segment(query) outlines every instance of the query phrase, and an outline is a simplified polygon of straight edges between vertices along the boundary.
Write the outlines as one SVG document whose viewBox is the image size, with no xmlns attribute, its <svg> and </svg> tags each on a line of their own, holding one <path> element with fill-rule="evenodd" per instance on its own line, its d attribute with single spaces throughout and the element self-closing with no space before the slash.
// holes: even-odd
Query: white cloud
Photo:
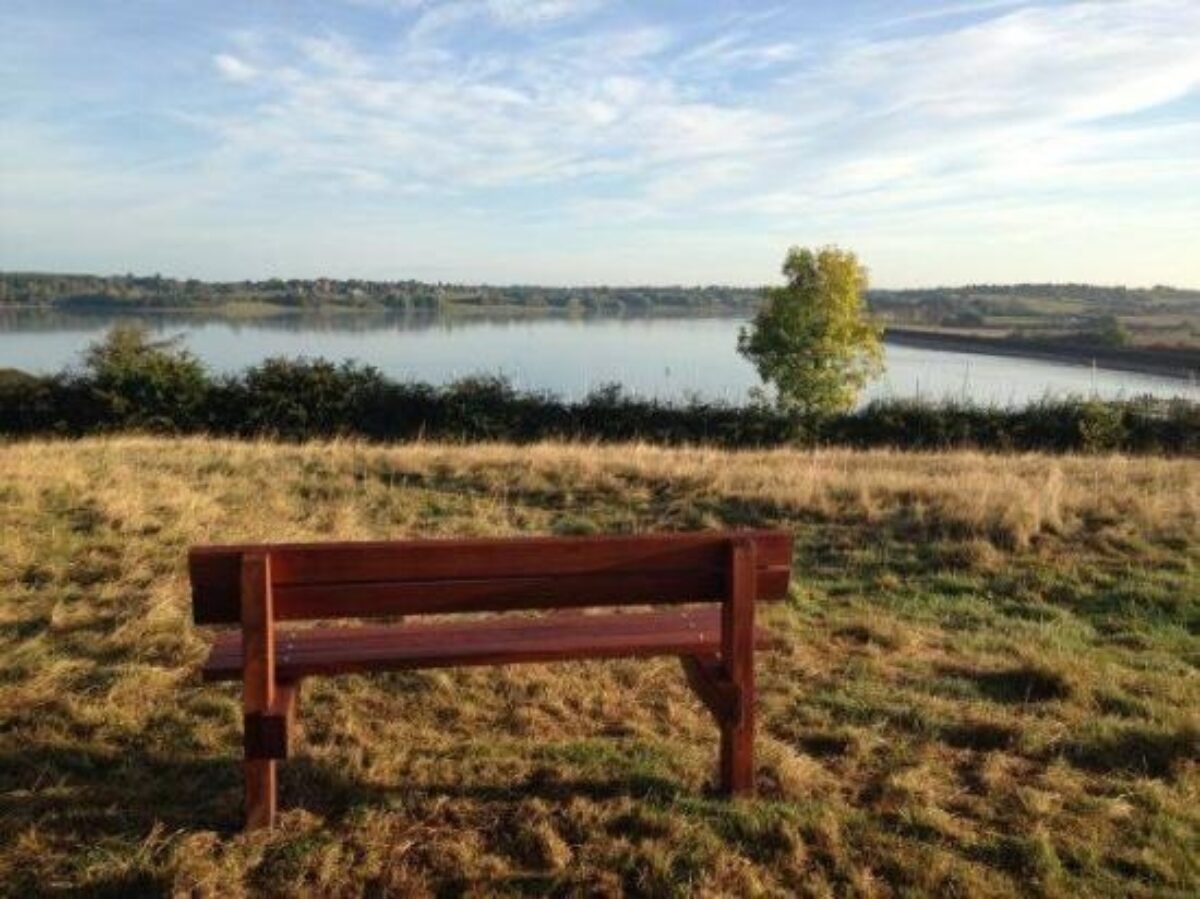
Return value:
<svg viewBox="0 0 1200 899">
<path fill-rule="evenodd" d="M 593 11 L 603 5 L 606 0 L 343 0 L 351 5 L 402 12 L 418 10 L 445 15 L 448 10 L 451 14 L 446 18 L 457 19 L 459 13 L 477 14 L 484 13 L 496 21 L 509 26 L 539 25 L 577 17 Z"/>
<path fill-rule="evenodd" d="M 602 5 L 603 0 L 486 0 L 487 9 L 497 21 L 510 25 L 544 24 L 578 16 L 591 12 Z"/>
<path fill-rule="evenodd" d="M 481 21 L 512 30 L 518 30 L 543 27 L 580 19 L 602 7 L 606 0 L 445 0 L 438 2 L 405 2 L 402 8 L 421 11 L 409 34 L 411 40 L 429 40 L 449 31 L 469 26 L 478 28 Z"/>
<path fill-rule="evenodd" d="M 756 144 L 787 128 L 783 115 L 691 98 L 680 84 L 656 75 L 647 60 L 668 42 L 659 30 L 639 28 L 603 34 L 607 46 L 620 50 L 603 56 L 581 50 L 579 38 L 569 36 L 536 52 L 461 59 L 451 66 L 428 54 L 423 30 L 420 43 L 387 57 L 363 52 L 336 35 L 298 41 L 304 56 L 285 68 L 278 59 L 263 59 L 260 66 L 273 92 L 243 114 L 211 121 L 227 154 L 257 159 L 273 155 L 276 174 L 282 178 L 296 171 L 351 170 L 363 159 L 389 174 L 386 183 L 399 189 L 412 180 L 443 185 L 445 189 L 503 187 L 565 182 L 620 173 L 635 176 L 657 166 L 755 150 Z"/>
<path fill-rule="evenodd" d="M 247 82 L 252 80 L 259 74 L 255 68 L 237 57 L 226 53 L 214 55 L 213 62 L 218 72 L 225 78 L 234 82 Z"/>
<path fill-rule="evenodd" d="M 366 71 L 367 65 L 363 59 L 347 41 L 335 36 L 324 36 L 320 37 L 301 37 L 296 43 L 306 58 L 320 68 L 340 75 L 356 75 Z"/>
<path fill-rule="evenodd" d="M 901 24 L 909 24 L 959 16 L 972 15 L 1028 5 L 1028 0 L 970 0 L 967 2 L 955 3 L 911 11 L 882 23 L 886 26 Z"/>
<path fill-rule="evenodd" d="M 703 66 L 721 76 L 737 70 L 757 70 L 781 66 L 800 57 L 807 47 L 801 40 L 783 40 L 766 37 L 736 29 L 722 32 L 717 36 L 689 49 L 679 60 L 680 65 L 695 68 Z"/>
<path fill-rule="evenodd" d="M 848 92 L 872 112 L 916 114 L 946 123 L 965 122 L 985 126 L 992 121 L 1048 119 L 1086 120 L 1135 111 L 1185 95 L 1200 85 L 1200 57 L 1195 36 L 1200 32 L 1200 5 L 1187 0 L 1144 0 L 1140 2 L 1110 2 L 1024 9 L 971 26 L 936 34 L 881 41 L 862 41 L 841 49 L 818 86 Z"/>
</svg>

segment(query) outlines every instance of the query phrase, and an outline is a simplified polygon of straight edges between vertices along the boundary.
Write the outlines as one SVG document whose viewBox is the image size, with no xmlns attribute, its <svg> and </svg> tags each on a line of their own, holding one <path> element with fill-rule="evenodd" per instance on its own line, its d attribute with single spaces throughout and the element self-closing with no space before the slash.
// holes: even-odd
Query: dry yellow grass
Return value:
<svg viewBox="0 0 1200 899">
<path fill-rule="evenodd" d="M 630 446 L 277 444 L 185 439 L 122 438 L 4 444 L 0 459 L 0 889 L 18 895 L 57 890 L 115 894 L 455 894 L 832 895 L 1193 894 L 1200 885 L 1200 636 L 1200 461 L 834 451 L 727 452 Z M 787 648 L 762 660 L 761 800 L 727 805 L 705 795 L 716 735 L 669 660 L 537 666 L 319 680 L 306 684 L 300 758 L 284 766 L 284 825 L 273 835 L 238 835 L 240 711 L 235 688 L 199 685 L 194 673 L 208 638 L 190 625 L 184 558 L 197 542 L 684 529 L 743 525 L 788 527 L 796 534 L 795 597 L 767 614 Z"/>
</svg>

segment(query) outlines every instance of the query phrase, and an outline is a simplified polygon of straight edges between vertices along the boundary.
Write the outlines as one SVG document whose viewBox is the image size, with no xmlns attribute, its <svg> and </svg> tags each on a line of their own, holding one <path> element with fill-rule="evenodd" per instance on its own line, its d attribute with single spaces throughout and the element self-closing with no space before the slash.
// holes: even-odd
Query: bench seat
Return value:
<svg viewBox="0 0 1200 899">
<path fill-rule="evenodd" d="M 441 623 L 410 623 L 381 627 L 351 627 L 343 626 L 279 629 L 276 633 L 276 676 L 282 680 L 297 680 L 310 675 L 331 675 L 358 672 L 650 656 L 716 656 L 721 650 L 721 607 L 711 605 L 670 611 L 588 614 L 572 611 L 551 613 L 536 617 L 503 617 Z M 241 680 L 243 672 L 242 633 L 235 631 L 219 635 L 201 672 L 206 681 Z M 756 648 L 770 647 L 774 640 L 766 630 L 755 628 Z"/>
</svg>

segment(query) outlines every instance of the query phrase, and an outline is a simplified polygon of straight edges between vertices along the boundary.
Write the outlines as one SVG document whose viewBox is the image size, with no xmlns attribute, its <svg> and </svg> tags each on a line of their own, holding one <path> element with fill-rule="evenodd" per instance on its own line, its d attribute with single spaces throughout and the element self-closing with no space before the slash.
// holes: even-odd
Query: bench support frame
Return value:
<svg viewBox="0 0 1200 899">
<path fill-rule="evenodd" d="M 689 686 L 713 716 L 720 730 L 720 750 L 717 781 L 718 790 L 726 796 L 751 796 L 754 791 L 755 686 L 754 673 L 754 610 L 756 598 L 756 547 L 752 540 L 736 539 L 731 542 L 731 554 L 727 592 L 722 604 L 721 655 L 683 656 L 681 662 Z"/>
<path fill-rule="evenodd" d="M 732 687 L 736 701 L 726 717 L 720 720 L 721 736 L 719 783 L 722 792 L 731 795 L 752 795 L 754 787 L 755 680 L 754 673 L 754 635 L 756 546 L 752 540 L 738 539 L 732 541 L 728 595 L 722 605 L 722 667 L 724 676 Z"/>
<path fill-rule="evenodd" d="M 245 802 L 246 829 L 270 828 L 274 825 L 277 805 L 277 759 L 286 758 L 297 704 L 298 683 L 277 683 L 275 673 L 274 614 L 269 554 L 249 553 L 242 558 L 241 610 L 243 649 L 243 679 Z"/>
</svg>

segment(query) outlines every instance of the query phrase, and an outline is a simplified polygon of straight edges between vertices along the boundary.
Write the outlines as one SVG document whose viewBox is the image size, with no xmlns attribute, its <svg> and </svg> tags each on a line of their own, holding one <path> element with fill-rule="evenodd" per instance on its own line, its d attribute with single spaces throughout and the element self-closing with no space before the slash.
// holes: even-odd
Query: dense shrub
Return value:
<svg viewBox="0 0 1200 899">
<path fill-rule="evenodd" d="M 855 412 L 805 421 L 764 405 L 739 405 L 695 399 L 677 404 L 628 395 L 617 385 L 604 386 L 576 402 L 541 393 L 519 392 L 503 379 L 477 376 L 445 386 L 390 381 L 373 367 L 320 360 L 271 359 L 236 376 L 211 378 L 197 360 L 171 344 L 153 344 L 142 335 L 120 332 L 87 354 L 84 370 L 42 378 L 0 369 L 0 435 L 60 434 L 70 436 L 125 429 L 302 439 L 350 434 L 376 440 L 442 439 L 527 441 L 551 438 L 753 447 L 794 444 L 941 450 L 961 447 L 1062 452 L 1125 452 L 1200 455 L 1200 404 L 1181 400 L 1102 401 L 1075 399 L 1044 401 L 1017 408 L 896 400 L 872 403 Z"/>
<path fill-rule="evenodd" d="M 224 379 L 217 390 L 219 402 L 211 411 L 210 424 L 217 430 L 245 435 L 265 434 L 288 438 L 325 437 L 360 431 L 368 411 L 378 404 L 378 396 L 388 384 L 376 368 L 346 362 L 339 365 L 323 360 L 273 358 L 247 370 L 242 376 Z"/>
<path fill-rule="evenodd" d="M 53 405 L 60 400 L 49 379 L 36 377 L 14 369 L 0 369 L 0 426 L 5 432 L 20 434 L 52 430 L 47 424 L 53 416 Z"/>
<path fill-rule="evenodd" d="M 113 328 L 105 339 L 86 350 L 83 376 L 73 379 L 81 395 L 90 392 L 99 427 L 116 429 L 129 428 L 160 431 L 192 430 L 204 423 L 203 415 L 211 383 L 201 361 L 172 341 L 151 341 L 146 331 L 137 327 L 120 325 Z"/>
</svg>

